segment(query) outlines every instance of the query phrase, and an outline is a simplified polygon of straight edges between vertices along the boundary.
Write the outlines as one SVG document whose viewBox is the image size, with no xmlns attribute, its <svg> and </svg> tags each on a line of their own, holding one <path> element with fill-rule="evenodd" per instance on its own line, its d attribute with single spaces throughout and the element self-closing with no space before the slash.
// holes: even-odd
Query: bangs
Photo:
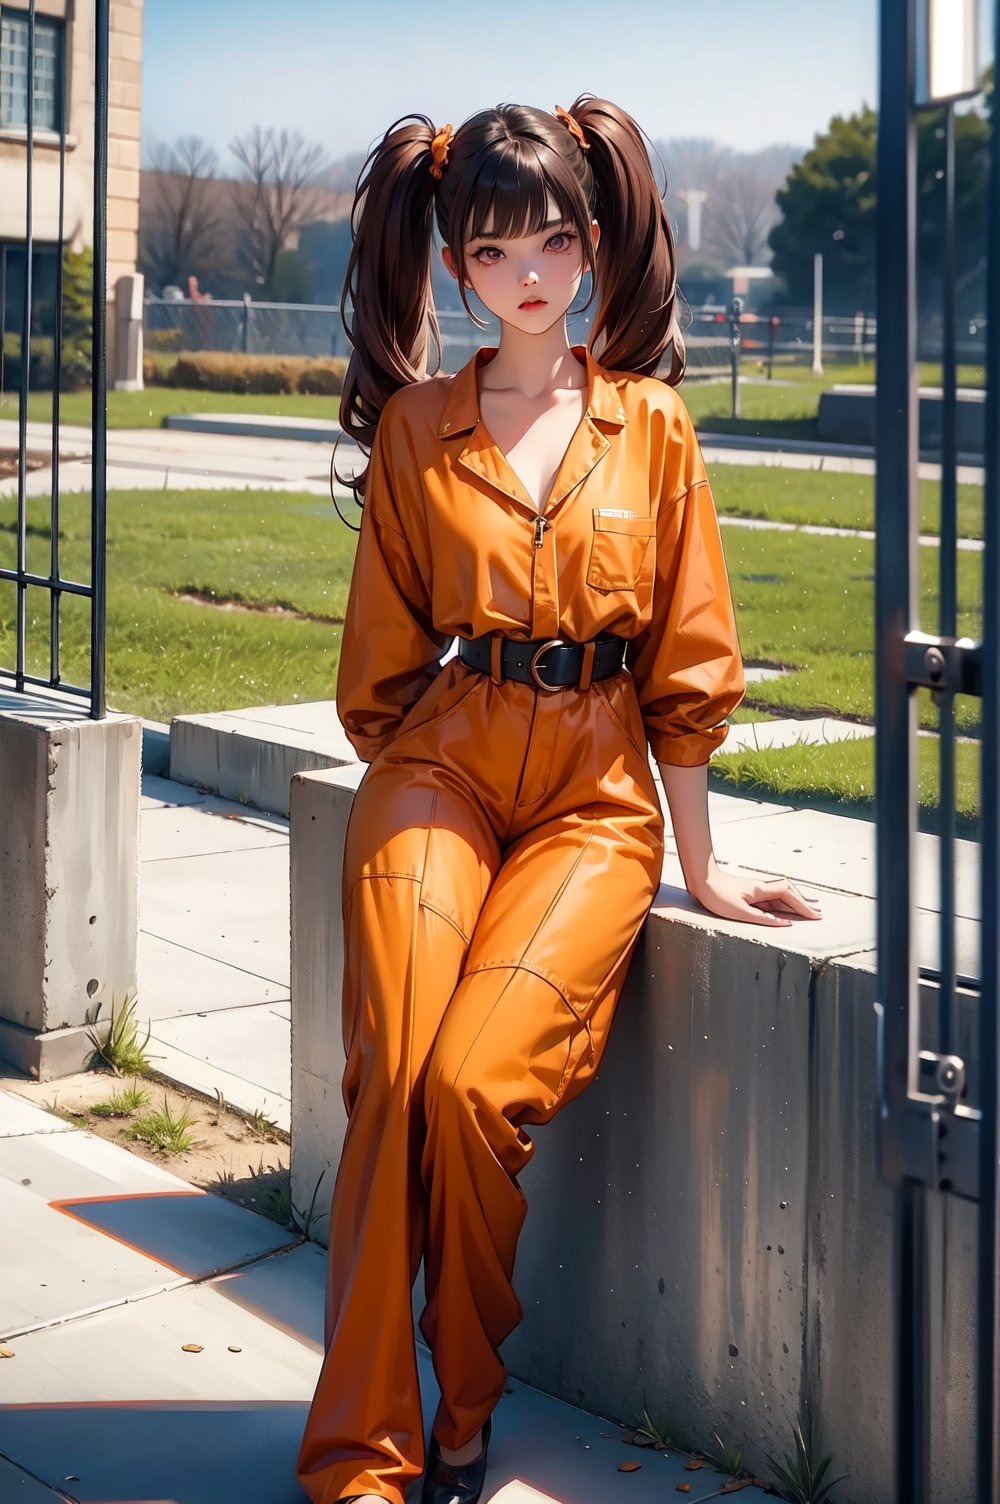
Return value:
<svg viewBox="0 0 1000 1504">
<path fill-rule="evenodd" d="M 549 217 L 548 194 L 553 196 L 563 221 L 575 224 L 582 236 L 589 223 L 589 211 L 581 186 L 571 171 L 554 153 L 546 152 L 548 160 L 544 169 L 534 144 L 523 141 L 505 141 L 499 151 L 490 153 L 479 165 L 464 216 L 466 229 L 462 243 L 485 237 L 516 238 L 540 232 Z"/>
</svg>

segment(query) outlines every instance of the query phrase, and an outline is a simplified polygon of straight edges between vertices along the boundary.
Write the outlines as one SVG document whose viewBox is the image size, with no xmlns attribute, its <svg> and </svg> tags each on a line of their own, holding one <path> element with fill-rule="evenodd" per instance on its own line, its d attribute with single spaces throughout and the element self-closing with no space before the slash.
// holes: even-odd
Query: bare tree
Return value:
<svg viewBox="0 0 1000 1504">
<path fill-rule="evenodd" d="M 768 232 L 781 217 L 774 196 L 783 178 L 776 179 L 751 159 L 719 178 L 715 188 L 713 212 L 706 216 L 706 251 L 726 264 L 763 265 L 769 261 Z"/>
<path fill-rule="evenodd" d="M 783 185 L 792 162 L 802 153 L 794 146 L 775 145 L 744 154 L 708 138 L 674 138 L 656 144 L 668 178 L 667 208 L 679 228 L 681 245 L 687 241 L 688 212 L 681 194 L 693 191 L 705 194 L 701 216 L 701 244 L 697 254 L 727 264 L 766 264 L 770 259 L 767 237 L 771 226 L 781 217 L 774 198 L 778 188 Z"/>
<path fill-rule="evenodd" d="M 211 191 L 218 168 L 218 154 L 198 136 L 184 136 L 170 146 L 158 142 L 148 153 L 149 170 L 145 172 L 140 217 L 140 262 L 146 275 L 160 288 L 171 283 L 183 285 L 188 275 L 208 270 L 219 223 L 216 201 Z"/>
<path fill-rule="evenodd" d="M 320 144 L 306 141 L 300 133 L 254 126 L 252 130 L 231 140 L 229 148 L 240 164 L 243 176 L 233 184 L 234 206 L 241 222 L 242 234 L 239 255 L 261 297 L 273 297 L 275 270 L 278 256 L 292 236 L 318 212 L 317 176 L 326 164 L 326 153 Z"/>
</svg>

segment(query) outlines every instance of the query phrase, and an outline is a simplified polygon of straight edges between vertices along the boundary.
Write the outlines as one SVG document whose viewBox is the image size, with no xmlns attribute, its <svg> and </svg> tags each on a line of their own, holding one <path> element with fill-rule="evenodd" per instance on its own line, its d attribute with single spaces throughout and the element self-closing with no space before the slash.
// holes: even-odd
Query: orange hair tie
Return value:
<svg viewBox="0 0 1000 1504">
<path fill-rule="evenodd" d="M 582 129 L 574 117 L 558 104 L 555 108 L 555 114 L 570 131 L 577 140 L 582 150 L 589 151 L 591 145 L 586 139 Z"/>
<path fill-rule="evenodd" d="M 437 130 L 431 143 L 431 149 L 433 161 L 429 168 L 431 175 L 440 181 L 443 174 L 443 166 L 447 163 L 449 150 L 453 135 L 452 127 L 450 123 Z"/>
</svg>

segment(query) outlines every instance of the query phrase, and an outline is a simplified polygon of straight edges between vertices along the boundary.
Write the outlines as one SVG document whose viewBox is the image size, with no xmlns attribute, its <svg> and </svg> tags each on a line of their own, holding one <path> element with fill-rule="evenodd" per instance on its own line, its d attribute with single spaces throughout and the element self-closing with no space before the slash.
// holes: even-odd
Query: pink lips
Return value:
<svg viewBox="0 0 1000 1504">
<path fill-rule="evenodd" d="M 518 307 L 525 309 L 533 309 L 545 306 L 546 300 L 537 299 L 535 300 L 527 300 L 521 303 Z"/>
</svg>

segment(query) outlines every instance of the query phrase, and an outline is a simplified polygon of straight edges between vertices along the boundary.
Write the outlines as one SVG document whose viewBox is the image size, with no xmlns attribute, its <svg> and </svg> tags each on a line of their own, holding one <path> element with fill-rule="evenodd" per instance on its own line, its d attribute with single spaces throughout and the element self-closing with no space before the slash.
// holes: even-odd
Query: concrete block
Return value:
<svg viewBox="0 0 1000 1504">
<path fill-rule="evenodd" d="M 143 719 L 142 724 L 142 737 L 141 750 L 143 775 L 167 776 L 169 769 L 170 745 L 168 725 Z"/>
<path fill-rule="evenodd" d="M 893 1219 L 900 1214 L 894 1188 L 884 1183 L 876 1171 L 876 980 L 874 955 L 833 959 L 816 974 L 811 1088 L 808 1262 L 802 1274 L 811 1293 L 809 1326 L 803 1334 L 802 1363 L 812 1376 L 826 1433 L 839 1441 L 835 1470 L 866 1481 L 864 1499 L 891 1500 L 892 1460 L 885 1447 L 892 1425 L 893 1279 Z M 934 1435 L 929 1497 L 972 1501 L 974 1454 L 974 1388 L 970 1350 L 976 1315 L 976 1207 L 957 1196 L 926 1193 L 929 1300 L 929 1357 Z M 969 1101 L 980 1101 L 977 1031 L 978 997 L 962 990 L 956 995 L 953 1046 L 967 1062 Z M 935 985 L 924 982 L 919 991 L 919 1048 L 937 1049 Z"/>
<path fill-rule="evenodd" d="M 314 1210 L 321 1215 L 312 1235 L 326 1241 L 329 1207 L 347 1121 L 341 1090 L 344 1061 L 341 1016 L 343 953 L 341 891 L 344 839 L 354 795 L 366 766 L 358 764 L 292 778 L 290 832 L 292 1129 L 291 1191 L 293 1203 L 305 1210 L 316 1193 Z"/>
<path fill-rule="evenodd" d="M 875 432 L 875 389 L 873 385 L 837 384 L 820 394 L 816 435 L 822 440 L 873 445 Z M 978 459 L 984 454 L 985 424 L 985 394 L 983 390 L 959 389 L 955 409 L 957 451 L 961 454 Z M 943 396 L 941 388 L 921 388 L 919 392 L 919 447 L 921 452 L 941 452 Z"/>
<path fill-rule="evenodd" d="M 0 1058 L 41 1079 L 82 1069 L 94 1054 L 85 1023 L 99 1002 L 101 1023 L 135 990 L 138 923 L 138 826 L 141 724 L 137 717 L 111 713 L 103 720 L 92 720 L 81 705 L 69 706 L 56 697 L 0 694 L 0 872 Z"/>
<path fill-rule="evenodd" d="M 247 437 L 277 438 L 302 442 L 332 443 L 340 433 L 340 424 L 334 420 L 302 419 L 264 415 L 214 414 L 168 414 L 163 421 L 164 428 L 196 433 L 226 434 Z"/>
<path fill-rule="evenodd" d="M 333 700 L 294 705 L 257 707 L 206 715 L 175 717 L 171 723 L 169 778 L 209 789 L 229 798 L 287 816 L 289 812 L 289 784 L 297 773 L 355 763 L 357 758 L 337 718 Z"/>
</svg>

